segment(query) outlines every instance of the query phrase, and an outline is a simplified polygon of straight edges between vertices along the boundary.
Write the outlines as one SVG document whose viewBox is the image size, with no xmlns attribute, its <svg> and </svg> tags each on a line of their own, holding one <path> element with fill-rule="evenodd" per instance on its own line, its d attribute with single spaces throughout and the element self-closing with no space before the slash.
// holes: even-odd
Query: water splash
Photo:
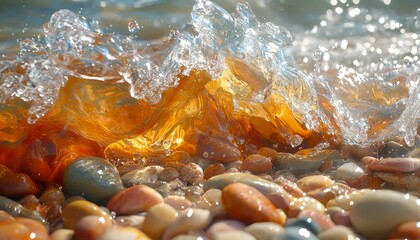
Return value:
<svg viewBox="0 0 420 240">
<path fill-rule="evenodd" d="M 22 40 L 19 54 L 13 59 L 0 59 L 0 101 L 5 102 L 16 97 L 30 103 L 28 122 L 33 123 L 46 114 L 56 101 L 61 88 L 66 84 L 69 76 L 101 81 L 129 83 L 131 96 L 152 104 L 157 104 L 162 101 L 162 94 L 168 89 L 176 88 L 181 77 L 190 75 L 193 70 L 204 70 L 214 79 L 233 76 L 223 74 L 230 71 L 240 75 L 235 69 L 250 69 L 253 78 L 244 77 L 224 88 L 234 96 L 233 101 L 247 101 L 251 104 L 258 104 L 266 101 L 274 94 L 289 106 L 296 118 L 302 121 L 308 129 L 316 131 L 325 125 L 328 133 L 338 135 L 345 143 L 365 145 L 401 135 L 410 146 L 414 144 L 420 116 L 419 71 L 418 49 L 420 44 L 418 33 L 420 27 L 417 20 L 398 21 L 391 17 L 383 17 L 380 13 L 372 13 L 356 6 L 346 7 L 335 6 L 324 15 L 319 25 L 311 31 L 296 35 L 295 41 L 288 29 L 269 23 L 262 23 L 257 20 L 246 3 L 239 3 L 232 14 L 208 0 L 197 0 L 193 8 L 190 21 L 184 29 L 172 31 L 166 40 L 158 43 L 144 44 L 136 42 L 127 36 L 105 33 L 93 22 L 68 10 L 62 10 L 53 14 L 50 21 L 45 25 L 43 37 Z M 294 147 L 301 144 L 302 138 L 298 135 L 285 135 L 285 139 Z M 132 25 L 131 29 L 136 30 L 138 25 Z"/>
</svg>

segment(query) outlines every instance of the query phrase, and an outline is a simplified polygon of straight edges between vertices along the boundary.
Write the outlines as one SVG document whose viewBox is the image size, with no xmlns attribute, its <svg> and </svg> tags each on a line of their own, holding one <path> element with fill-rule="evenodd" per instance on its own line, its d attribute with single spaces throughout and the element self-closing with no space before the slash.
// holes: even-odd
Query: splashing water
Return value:
<svg viewBox="0 0 420 240">
<path fill-rule="evenodd" d="M 37 124 L 55 116 L 66 122 L 63 126 L 71 128 L 78 134 L 109 149 L 133 148 L 132 154 L 146 145 L 166 149 L 181 145 L 188 139 L 195 144 L 213 142 L 212 137 L 224 136 L 229 143 L 244 142 L 245 135 L 257 131 L 260 140 L 283 141 L 294 147 L 301 145 L 311 132 L 334 136 L 337 142 L 366 146 L 389 139 L 402 137 L 409 146 L 415 144 L 418 131 L 420 113 L 419 66 L 420 25 L 417 16 L 400 22 L 389 16 L 384 18 L 380 12 L 370 12 L 356 5 L 327 11 L 320 23 L 310 31 L 295 33 L 295 40 L 287 29 L 269 22 L 259 22 L 246 3 L 238 3 L 232 15 L 209 0 L 196 0 L 189 23 L 181 30 L 173 30 L 166 40 L 152 43 L 138 42 L 127 36 L 104 33 L 96 23 L 68 10 L 61 10 L 53 14 L 40 37 L 20 41 L 20 50 L 17 56 L 0 58 L 0 100 L 2 106 L 0 142 L 16 143 L 28 136 L 10 125 L 10 121 L 19 122 L 23 115 L 30 124 Z M 118 106 L 139 105 L 130 109 L 131 118 L 124 118 L 128 126 L 117 126 L 120 120 L 108 105 L 114 103 Z M 87 118 L 92 111 L 98 111 L 104 123 L 100 128 L 91 121 L 84 131 L 75 115 Z M 76 101 L 69 103 L 65 115 L 56 109 L 66 94 Z M 6 107 L 17 102 L 27 109 L 27 114 L 18 114 Z M 129 22 L 130 33 L 140 29 L 137 22 Z M 99 137 L 89 133 L 94 126 L 103 130 Z M 87 89 L 82 96 L 76 94 L 84 83 Z M 127 86 L 130 96 L 120 94 Z M 199 137 L 190 131 L 195 131 L 211 139 Z M 191 100 L 176 91 L 191 94 Z M 181 107 L 183 111 L 170 110 L 174 107 Z M 88 100 L 95 108 L 85 106 Z M 324 144 L 324 137 L 315 144 Z"/>
</svg>

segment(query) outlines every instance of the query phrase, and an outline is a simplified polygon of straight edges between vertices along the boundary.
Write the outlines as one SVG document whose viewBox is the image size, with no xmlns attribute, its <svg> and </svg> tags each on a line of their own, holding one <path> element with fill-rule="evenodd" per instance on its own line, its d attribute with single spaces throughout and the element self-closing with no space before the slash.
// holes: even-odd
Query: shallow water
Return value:
<svg viewBox="0 0 420 240">
<path fill-rule="evenodd" d="M 105 81 L 129 83 L 131 96 L 153 105 L 160 103 L 164 92 L 178 86 L 180 75 L 188 76 L 192 71 L 203 70 L 209 73 L 212 79 L 225 78 L 231 79 L 227 70 L 234 71 L 237 62 L 250 66 L 257 79 L 252 80 L 235 76 L 237 81 L 223 88 L 232 95 L 233 105 L 246 112 L 246 108 L 273 99 L 275 103 L 285 103 L 292 112 L 295 119 L 307 130 L 335 135 L 339 142 L 365 146 L 386 140 L 403 138 L 408 145 L 414 145 L 418 139 L 418 131 L 420 112 L 419 72 L 420 14 L 416 1 L 361 1 L 280 1 L 268 0 L 254 1 L 250 6 L 256 17 L 245 4 L 240 4 L 235 11 L 235 2 L 215 1 L 220 7 L 208 1 L 174 1 L 124 1 L 60 2 L 47 0 L 34 2 L 18 1 L 4 1 L 0 3 L 1 40 L 4 53 L 0 62 L 0 83 L 1 101 L 6 104 L 17 98 L 30 103 L 28 122 L 32 124 L 48 113 L 57 100 L 59 91 L 68 82 L 68 76 Z M 293 147 L 300 145 L 305 137 L 301 131 L 279 133 Z M 14 55 L 18 48 L 13 48 L 15 39 L 19 39 L 19 55 Z M 19 71 L 22 63 L 26 72 L 23 76 Z M 276 125 L 278 132 L 286 129 Z M 68 7 L 71 11 L 55 10 Z M 26 38 L 38 33 L 40 37 Z M 164 40 L 169 33 L 169 41 Z"/>
</svg>

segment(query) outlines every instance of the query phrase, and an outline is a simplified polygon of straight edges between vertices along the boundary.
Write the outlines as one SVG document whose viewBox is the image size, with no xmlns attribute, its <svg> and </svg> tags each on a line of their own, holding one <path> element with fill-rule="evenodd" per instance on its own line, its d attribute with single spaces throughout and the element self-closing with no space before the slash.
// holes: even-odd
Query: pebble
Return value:
<svg viewBox="0 0 420 240">
<path fill-rule="evenodd" d="M 3 176 L 0 180 L 0 195 L 2 195 L 8 197 L 21 197 L 29 194 L 33 194 L 36 195 L 40 190 L 39 186 L 26 174 L 22 173 L 14 173 L 12 174 Z"/>
<path fill-rule="evenodd" d="M 50 236 L 50 240 L 73 240 L 74 230 L 70 229 L 66 229 L 62 228 L 64 229 L 59 229 L 53 232 Z"/>
<path fill-rule="evenodd" d="M 114 240 L 118 239 L 131 240 L 152 240 L 148 236 L 141 231 L 135 228 L 131 227 L 125 227 L 115 226 L 110 228 L 109 228 L 97 239 L 100 240 Z"/>
<path fill-rule="evenodd" d="M 284 228 L 280 225 L 276 223 L 270 222 L 261 222 L 257 223 L 254 223 L 246 227 L 244 230 L 245 231 L 251 234 L 258 240 L 269 240 L 273 239 L 274 236 L 278 235 L 284 231 Z"/>
<path fill-rule="evenodd" d="M 172 181 L 178 178 L 179 177 L 179 173 L 176 169 L 169 167 L 167 167 L 163 169 L 158 176 L 158 179 L 163 181 L 168 182 Z"/>
<path fill-rule="evenodd" d="M 304 177 L 296 181 L 296 184 L 302 191 L 307 192 L 313 191 L 320 188 L 329 188 L 333 186 L 333 182 L 329 177 L 321 175 L 312 175 L 314 176 L 310 176 Z"/>
<path fill-rule="evenodd" d="M 191 163 L 192 161 L 190 154 L 184 151 L 176 151 L 167 156 L 160 161 L 160 165 L 165 166 L 166 163 L 173 162 L 179 162 L 185 164 Z"/>
<path fill-rule="evenodd" d="M 202 136 L 197 143 L 197 152 L 199 156 L 203 156 L 203 158 L 208 159 L 212 161 L 225 163 L 241 159 L 241 154 L 239 150 L 231 145 L 229 142 L 220 139 L 207 136 Z"/>
<path fill-rule="evenodd" d="M 131 215 L 127 216 L 119 216 L 114 219 L 114 224 L 118 226 L 131 227 L 137 228 L 138 229 L 142 229 L 144 221 L 145 221 L 145 216 Z"/>
<path fill-rule="evenodd" d="M 172 195 L 170 195 L 166 197 L 165 196 L 164 201 L 165 203 L 173 207 L 174 209 L 178 210 L 182 210 L 193 207 L 193 203 L 189 200 L 182 196 Z"/>
<path fill-rule="evenodd" d="M 251 240 L 256 240 L 256 238 L 252 235 L 243 231 L 233 230 L 231 231 L 223 231 L 215 234 L 213 238 L 210 239 L 215 240 L 221 240 L 232 239 Z"/>
<path fill-rule="evenodd" d="M 306 209 L 304 210 L 302 210 L 297 217 L 300 218 L 309 218 L 311 219 L 320 226 L 322 231 L 324 231 L 331 228 L 335 226 L 334 222 L 330 219 L 330 217 L 323 212 L 318 211 L 314 210 Z"/>
<path fill-rule="evenodd" d="M 147 186 L 143 185 L 138 185 L 122 190 L 116 193 L 108 202 L 107 207 L 110 211 L 114 211 L 118 215 L 123 215 L 136 214 L 140 212 L 147 211 L 151 207 L 156 204 L 163 203 L 163 199 L 161 195 L 155 190 Z"/>
<path fill-rule="evenodd" d="M 25 208 L 20 204 L 17 202 L 5 197 L 1 196 L 0 197 L 0 210 L 2 210 L 6 212 L 12 216 L 15 217 L 29 218 L 37 221 L 42 223 L 46 223 L 46 221 L 37 211 Z"/>
<path fill-rule="evenodd" d="M 404 158 L 380 158 L 380 159 L 372 157 L 365 157 L 361 160 L 371 171 L 388 172 L 413 172 L 420 168 L 420 158 L 410 158 L 412 157 Z"/>
<path fill-rule="evenodd" d="M 303 190 L 299 188 L 295 182 L 293 182 L 285 177 L 283 176 L 277 177 L 279 178 L 274 179 L 274 183 L 278 184 L 279 185 L 291 195 L 298 198 L 304 196 L 305 194 L 305 192 L 301 191 Z"/>
<path fill-rule="evenodd" d="M 409 221 L 411 222 L 406 222 L 401 224 L 394 229 L 388 237 L 388 239 L 411 239 L 415 240 L 416 239 L 420 239 L 420 221 Z"/>
<path fill-rule="evenodd" d="M 318 236 L 320 240 L 354 240 L 359 239 L 357 235 L 349 228 L 348 227 L 339 225 L 340 226 L 335 226 L 325 231 L 321 232 Z"/>
<path fill-rule="evenodd" d="M 350 213 L 347 211 L 341 210 L 343 211 L 339 211 L 331 215 L 331 218 L 333 222 L 337 225 L 342 225 L 350 227 L 352 227 L 351 221 L 350 218 Z"/>
<path fill-rule="evenodd" d="M 407 152 L 407 157 L 420 158 L 420 147 L 418 148 L 417 148 L 413 150 L 408 153 Z"/>
<path fill-rule="evenodd" d="M 200 197 L 201 197 L 204 192 L 203 187 L 202 189 L 201 185 L 193 185 L 191 186 L 187 186 L 185 189 L 184 195 L 186 199 L 190 200 L 190 201 L 194 202 L 198 201 Z"/>
<path fill-rule="evenodd" d="M 122 176 L 121 179 L 125 187 L 130 187 L 136 185 L 146 185 L 150 187 L 155 188 L 160 186 L 164 183 L 160 180 L 158 180 L 159 176 L 163 170 L 164 168 L 160 166 L 154 165 L 150 166 L 148 166 L 143 168 L 134 170 Z"/>
<path fill-rule="evenodd" d="M 211 178 L 203 184 L 203 188 L 205 191 L 212 188 L 222 189 L 226 186 L 232 183 L 242 183 L 253 187 L 263 194 L 266 195 L 270 193 L 276 192 L 287 195 L 287 193 L 282 187 L 277 184 L 273 182 L 268 181 L 262 178 L 255 175 L 244 173 L 226 173 Z"/>
<path fill-rule="evenodd" d="M 307 192 L 307 196 L 311 197 L 317 200 L 323 204 L 324 205 L 326 205 L 328 201 L 335 198 L 338 195 L 330 188 L 320 188 L 309 192 Z"/>
<path fill-rule="evenodd" d="M 74 229 L 78 221 L 84 217 L 92 215 L 96 216 L 101 217 L 107 222 L 111 222 L 111 216 L 101 208 L 95 204 L 88 201 L 82 200 L 78 200 L 70 203 L 63 208 L 62 213 L 62 217 L 63 223 L 66 228 Z"/>
<path fill-rule="evenodd" d="M 272 169 L 272 163 L 270 159 L 264 156 L 256 154 L 254 154 L 245 158 L 242 163 L 241 170 L 245 171 L 249 171 L 253 173 L 261 173 L 269 171 Z"/>
<path fill-rule="evenodd" d="M 225 168 L 223 164 L 219 163 L 214 163 L 205 168 L 204 173 L 204 179 L 206 179 L 206 180 L 214 176 L 219 175 L 225 173 Z"/>
<path fill-rule="evenodd" d="M 14 220 L 14 217 L 12 216 L 8 213 L 2 210 L 0 210 L 0 221 Z"/>
<path fill-rule="evenodd" d="M 318 170 L 322 166 L 325 161 L 331 161 L 339 158 L 339 152 L 336 150 L 323 150 L 319 151 L 309 149 L 293 154 L 281 152 L 278 153 L 276 158 L 273 160 L 273 164 L 276 169 L 286 169 L 296 175 L 300 175 L 300 174 L 312 172 Z"/>
<path fill-rule="evenodd" d="M 306 217 L 301 217 L 303 218 L 298 218 L 288 222 L 285 226 L 285 228 L 294 227 L 299 227 L 307 229 L 313 233 L 314 235 L 318 235 L 321 231 L 321 227 L 315 221 L 310 218 Z"/>
<path fill-rule="evenodd" d="M 112 223 L 109 221 L 105 221 L 104 217 L 102 217 L 91 215 L 92 216 L 87 216 L 80 219 L 75 226 L 74 231 L 73 240 L 95 240 L 100 236 L 101 236 L 104 231 L 112 226 Z"/>
<path fill-rule="evenodd" d="M 274 149 L 267 147 L 263 147 L 257 150 L 257 154 L 264 156 L 270 159 L 271 160 L 275 159 L 277 156 L 278 152 Z"/>
<path fill-rule="evenodd" d="M 286 218 L 285 214 L 281 209 L 277 209 L 272 202 L 268 199 L 259 191 L 255 188 L 242 183 L 232 183 L 223 188 L 222 193 L 222 199 L 225 210 L 228 216 L 241 221 L 248 223 L 271 221 L 280 224 L 284 224 Z"/>
<path fill-rule="evenodd" d="M 204 179 L 204 174 L 203 170 L 198 164 L 194 163 L 188 163 L 181 169 L 180 174 L 180 178 L 181 180 L 186 182 L 191 185 L 195 184 L 202 183 Z"/>
<path fill-rule="evenodd" d="M 377 238 L 381 239 L 385 238 L 399 225 L 405 222 L 414 221 L 420 221 L 420 200 L 415 197 L 409 195 L 389 190 L 378 190 L 367 194 L 362 198 L 355 201 L 353 207 L 350 212 L 350 216 L 351 222 L 355 229 L 362 234 L 370 238 Z"/>
<path fill-rule="evenodd" d="M 210 210 L 213 214 L 221 213 L 225 211 L 224 210 L 222 199 L 222 191 L 219 189 L 209 189 L 204 193 L 196 203 L 197 207 Z"/>
<path fill-rule="evenodd" d="M 347 162 L 342 165 L 336 169 L 328 172 L 327 174 L 330 178 L 334 180 L 338 180 L 351 181 L 366 175 L 366 172 L 360 166 L 353 162 Z"/>
<path fill-rule="evenodd" d="M 13 173 L 13 171 L 9 169 L 9 168 L 2 164 L 0 164 L 0 179 L 1 179 L 6 176 L 12 175 Z"/>
<path fill-rule="evenodd" d="M 162 240 L 168 240 L 177 235 L 189 232 L 190 231 L 196 231 L 204 229 L 211 221 L 211 216 L 210 211 L 203 209 L 194 208 L 190 208 L 185 210 L 181 212 L 177 218 L 166 228 L 162 236 Z"/>
<path fill-rule="evenodd" d="M 287 215 L 292 217 L 296 216 L 303 210 L 313 210 L 321 212 L 325 212 L 325 208 L 324 205 L 317 200 L 311 197 L 305 196 L 303 197 L 294 199 L 290 202 L 289 206 L 289 210 Z"/>
<path fill-rule="evenodd" d="M 409 190 L 411 190 L 419 192 L 420 190 L 420 176 L 416 175 L 417 174 L 403 173 L 396 173 L 380 172 L 376 172 L 374 175 L 383 180 L 390 183 L 395 186 Z"/>
<path fill-rule="evenodd" d="M 286 213 L 288 212 L 290 208 L 290 203 L 295 199 L 289 196 L 275 192 L 267 195 L 266 196 L 277 208 L 281 209 Z"/>
<path fill-rule="evenodd" d="M 387 157 L 394 158 L 403 157 L 407 155 L 409 152 L 409 150 L 402 145 L 396 142 L 392 141 L 388 141 L 381 145 L 378 150 L 378 158 L 389 158 Z"/>
<path fill-rule="evenodd" d="M 245 224 L 239 221 L 235 220 L 222 220 L 213 224 L 208 228 L 206 232 L 206 236 L 210 239 L 214 239 L 218 233 L 229 231 L 241 230 L 245 228 Z"/>
<path fill-rule="evenodd" d="M 198 236 L 194 233 L 190 234 L 182 234 L 178 235 L 173 238 L 170 239 L 172 240 L 203 240 L 203 237 L 199 236 Z"/>
<path fill-rule="evenodd" d="M 174 208 L 167 204 L 157 204 L 150 208 L 147 214 L 143 223 L 142 231 L 153 239 L 161 239 L 162 235 L 166 228 L 174 222 L 177 217 L 178 213 Z"/>
<path fill-rule="evenodd" d="M 338 207 L 344 210 L 349 211 L 351 210 L 355 202 L 365 197 L 367 194 L 372 192 L 372 190 L 368 189 L 363 189 L 361 190 L 357 190 L 350 192 L 351 193 L 341 195 L 327 202 L 326 206 L 327 208 L 334 207 Z"/>
<path fill-rule="evenodd" d="M 49 240 L 48 231 L 44 225 L 37 221 L 31 219 L 25 218 L 17 218 L 13 220 L 0 221 L 0 239 L 24 239 L 45 240 Z"/>
<path fill-rule="evenodd" d="M 64 202 L 65 198 L 63 192 L 59 188 L 52 186 L 48 186 L 43 192 L 39 199 L 40 202 L 44 204 L 49 205 L 56 203 L 62 204 Z"/>
<path fill-rule="evenodd" d="M 123 188 L 123 185 L 120 179 L 117 168 L 104 159 L 95 157 L 81 157 L 71 162 L 67 167 L 64 173 L 64 188 L 70 196 L 78 195 L 82 196 L 88 200 L 100 204 L 106 204 L 112 196 Z"/>
<path fill-rule="evenodd" d="M 308 229 L 295 227 L 288 227 L 290 228 L 285 228 L 283 232 L 274 237 L 273 240 L 318 240 L 318 238 L 310 231 Z"/>
</svg>

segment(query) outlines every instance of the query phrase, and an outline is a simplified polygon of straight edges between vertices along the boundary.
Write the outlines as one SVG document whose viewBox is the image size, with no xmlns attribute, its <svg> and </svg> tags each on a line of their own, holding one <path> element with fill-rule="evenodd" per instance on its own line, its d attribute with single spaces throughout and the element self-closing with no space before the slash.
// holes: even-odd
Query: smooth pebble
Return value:
<svg viewBox="0 0 420 240">
<path fill-rule="evenodd" d="M 358 239 L 358 236 L 349 228 L 345 226 L 337 225 L 339 226 L 335 226 L 325 231 L 321 232 L 318 236 L 320 240 L 354 240 Z"/>
<path fill-rule="evenodd" d="M 289 228 L 285 228 L 283 232 L 274 237 L 273 240 L 318 240 L 318 236 L 317 238 L 312 232 L 307 229 L 298 227 L 291 227 Z"/>
<path fill-rule="evenodd" d="M 213 224 L 208 228 L 206 232 L 206 236 L 211 239 L 214 239 L 217 234 L 222 232 L 229 231 L 241 230 L 245 228 L 245 224 L 239 221 L 235 220 L 222 220 Z"/>
<path fill-rule="evenodd" d="M 91 202 L 83 200 L 78 200 L 70 203 L 63 208 L 62 213 L 62 218 L 64 225 L 64 227 L 72 229 L 74 229 L 74 228 L 79 220 L 87 216 L 93 215 L 96 216 L 101 217 L 105 220 L 103 221 L 111 222 L 111 216 L 101 208 L 95 204 Z"/>
<path fill-rule="evenodd" d="M 147 214 L 143 223 L 142 231 L 153 239 L 161 239 L 163 233 L 168 226 L 174 222 L 177 217 L 178 213 L 174 208 L 167 204 L 157 204 L 152 207 L 148 210 Z"/>
<path fill-rule="evenodd" d="M 211 221 L 211 216 L 210 211 L 203 209 L 194 208 L 190 208 L 185 210 L 181 212 L 177 218 L 167 227 L 162 236 L 162 240 L 168 240 L 177 235 L 191 231 L 196 231 L 204 229 Z"/>
<path fill-rule="evenodd" d="M 98 239 L 99 240 L 115 240 L 119 239 L 130 240 L 151 240 L 151 238 L 141 231 L 137 229 L 132 227 L 127 227 L 115 226 L 106 230 Z"/>
<path fill-rule="evenodd" d="M 245 158 L 242 163 L 241 170 L 245 171 L 249 171 L 253 173 L 261 173 L 269 171 L 272 169 L 272 163 L 270 159 L 264 156 L 258 154 L 254 154 Z"/>
<path fill-rule="evenodd" d="M 252 235 L 246 232 L 237 230 L 233 230 L 231 231 L 223 231 L 215 234 L 215 236 L 210 240 L 221 240 L 232 239 L 251 240 L 256 240 L 256 238 Z"/>
<path fill-rule="evenodd" d="M 296 185 L 302 190 L 305 192 L 308 192 L 313 191 L 320 188 L 328 188 L 332 187 L 333 183 L 333 182 L 329 177 L 321 175 L 312 175 L 314 176 L 310 176 L 304 177 L 296 181 Z"/>
<path fill-rule="evenodd" d="M 258 240 L 269 240 L 273 239 L 273 237 L 279 234 L 284 231 L 284 228 L 280 225 L 276 223 L 270 222 L 261 222 L 257 223 L 254 223 L 246 227 L 244 230 L 245 231 L 251 234 Z"/>
<path fill-rule="evenodd" d="M 76 224 L 74 230 L 73 240 L 96 240 L 104 231 L 112 226 L 112 224 L 110 221 L 106 221 L 104 217 L 102 217 L 91 215 L 92 216 L 87 216 L 80 219 Z"/>
<path fill-rule="evenodd" d="M 420 239 L 420 221 L 409 221 L 411 222 L 406 222 L 401 224 L 395 228 L 393 230 L 389 236 L 388 235 L 388 239 L 411 239 L 415 240 Z"/>
</svg>

